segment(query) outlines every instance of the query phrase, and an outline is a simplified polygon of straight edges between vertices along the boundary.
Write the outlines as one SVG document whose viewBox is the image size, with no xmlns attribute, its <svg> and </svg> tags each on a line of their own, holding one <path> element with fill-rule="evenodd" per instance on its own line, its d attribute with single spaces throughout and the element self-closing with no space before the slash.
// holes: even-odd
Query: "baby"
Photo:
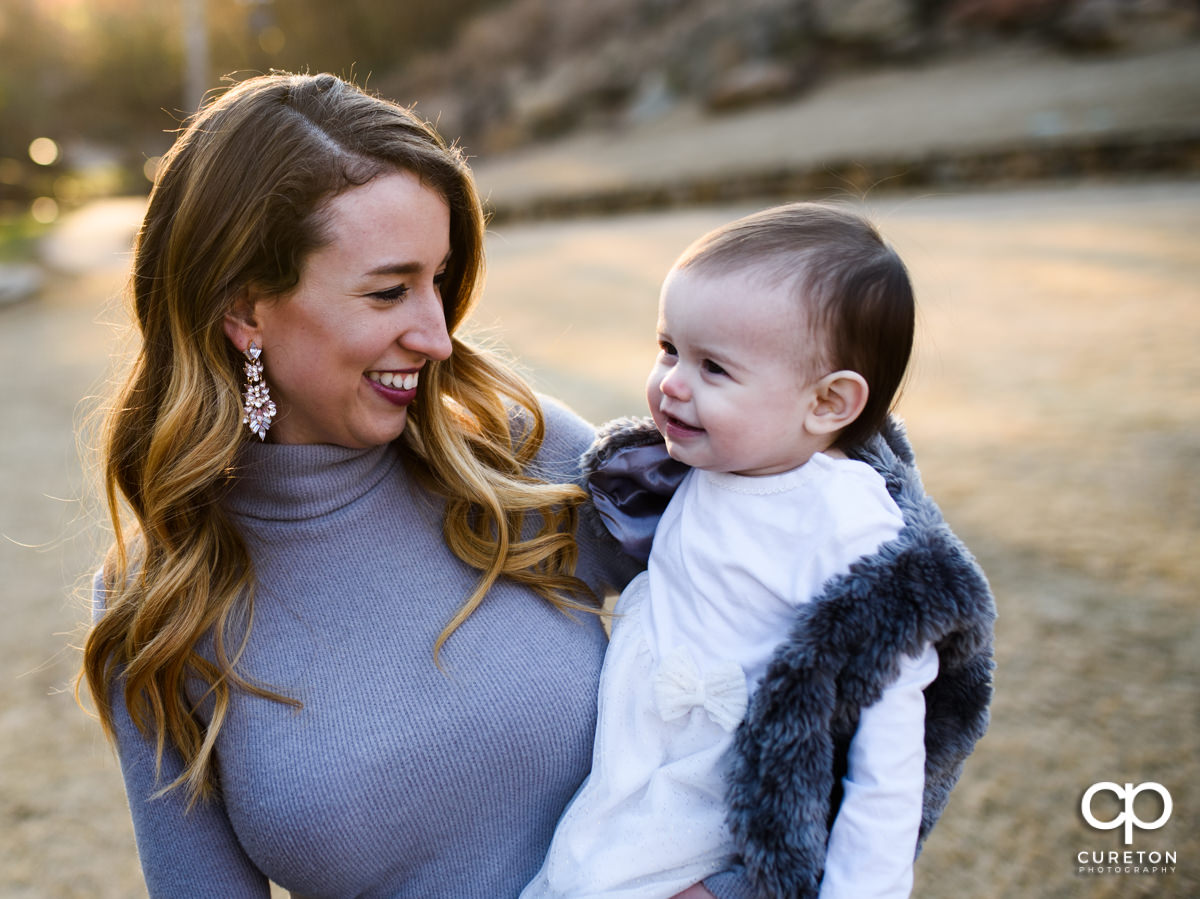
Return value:
<svg viewBox="0 0 1200 899">
<path fill-rule="evenodd" d="M 740 219 L 699 239 L 676 261 L 661 290 L 657 355 L 646 386 L 650 410 L 671 458 L 690 467 L 657 525 L 647 568 L 621 596 L 602 676 L 593 769 L 560 820 L 545 863 L 521 897 L 638 897 L 775 895 L 867 898 L 910 894 L 917 843 L 932 824 L 985 722 L 990 688 L 990 594 L 970 555 L 950 535 L 952 558 L 913 575 L 894 573 L 908 517 L 891 493 L 907 474 L 886 482 L 887 467 L 854 457 L 874 445 L 901 471 L 906 463 L 888 450 L 881 431 L 904 443 L 887 417 L 910 357 L 916 313 L 905 265 L 868 222 L 845 210 L 814 204 L 791 204 Z M 936 777 L 926 783 L 926 688 L 939 677 L 939 645 L 962 631 L 976 635 L 967 670 L 952 671 L 950 689 L 973 688 L 972 698 L 935 746 Z M 961 580 L 955 565 L 968 571 L 970 611 L 956 598 L 921 609 L 924 594 L 953 593 Z M 918 492 L 923 518 L 934 507 Z M 939 631 L 924 620 L 942 614 Z"/>
</svg>

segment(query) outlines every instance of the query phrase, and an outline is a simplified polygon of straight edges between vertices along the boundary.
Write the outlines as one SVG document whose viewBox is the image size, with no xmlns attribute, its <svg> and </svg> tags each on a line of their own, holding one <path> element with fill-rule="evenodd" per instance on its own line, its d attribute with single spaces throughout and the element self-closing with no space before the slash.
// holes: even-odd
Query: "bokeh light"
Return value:
<svg viewBox="0 0 1200 899">
<path fill-rule="evenodd" d="M 59 216 L 59 204 L 52 198 L 43 196 L 35 199 L 31 205 L 30 211 L 34 220 L 41 224 L 50 224 L 56 221 Z"/>
<path fill-rule="evenodd" d="M 282 51 L 286 43 L 286 36 L 282 29 L 274 25 L 262 29 L 258 36 L 258 42 L 263 51 L 271 55 L 276 55 Z"/>
<path fill-rule="evenodd" d="M 147 181 L 153 184 L 156 180 L 158 171 L 162 161 L 161 156 L 156 155 L 146 159 L 143 165 L 143 173 Z"/>
<path fill-rule="evenodd" d="M 88 193 L 83 179 L 79 175 L 70 174 L 58 176 L 53 183 L 53 192 L 55 197 L 65 205 L 70 206 L 77 205 L 87 199 Z"/>
<path fill-rule="evenodd" d="M 52 165 L 58 160 L 60 153 L 58 145 L 54 140 L 46 137 L 40 137 L 33 140 L 29 145 L 28 152 L 32 161 L 39 165 L 46 166 Z"/>
</svg>

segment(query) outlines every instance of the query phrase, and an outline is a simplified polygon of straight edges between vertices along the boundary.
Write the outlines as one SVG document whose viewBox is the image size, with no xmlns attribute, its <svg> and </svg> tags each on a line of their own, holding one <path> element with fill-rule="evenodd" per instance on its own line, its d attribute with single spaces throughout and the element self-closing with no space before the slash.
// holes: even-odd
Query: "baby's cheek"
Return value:
<svg viewBox="0 0 1200 899">
<path fill-rule="evenodd" d="M 646 387 L 646 395 L 647 407 L 650 413 L 655 419 L 656 425 L 660 425 L 658 407 L 661 394 L 660 386 L 661 380 L 656 369 L 652 370 L 647 380 Z"/>
</svg>

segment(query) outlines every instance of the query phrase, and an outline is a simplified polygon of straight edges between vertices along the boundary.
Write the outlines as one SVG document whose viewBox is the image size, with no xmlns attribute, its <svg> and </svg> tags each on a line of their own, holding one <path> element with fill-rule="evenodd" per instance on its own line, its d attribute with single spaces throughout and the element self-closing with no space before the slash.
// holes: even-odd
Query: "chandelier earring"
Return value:
<svg viewBox="0 0 1200 899">
<path fill-rule="evenodd" d="M 248 425 L 251 432 L 264 442 L 267 433 L 277 412 L 276 406 L 270 396 L 268 387 L 263 379 L 264 367 L 261 359 L 262 351 L 252 340 L 244 353 L 246 360 L 244 367 L 246 382 L 243 396 L 244 402 L 243 409 L 244 413 L 243 424 Z"/>
</svg>

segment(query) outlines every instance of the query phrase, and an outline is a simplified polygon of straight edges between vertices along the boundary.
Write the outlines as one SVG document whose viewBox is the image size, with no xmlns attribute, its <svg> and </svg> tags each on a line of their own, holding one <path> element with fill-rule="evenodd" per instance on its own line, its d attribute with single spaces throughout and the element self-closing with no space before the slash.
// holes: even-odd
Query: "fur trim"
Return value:
<svg viewBox="0 0 1200 899">
<path fill-rule="evenodd" d="M 642 446 L 665 442 L 655 427 L 652 418 L 646 417 L 624 417 L 612 420 L 600 426 L 597 430 L 597 436 L 591 447 L 586 451 L 580 462 L 585 477 L 600 468 L 616 453 L 622 449 L 633 446 Z"/>
<path fill-rule="evenodd" d="M 736 739 L 736 754 L 729 777 L 730 824 L 749 878 L 764 896 L 817 896 L 829 832 L 840 798 L 839 774 L 862 709 L 874 703 L 897 675 L 900 654 L 918 655 L 926 642 L 934 644 L 939 654 L 939 675 L 925 690 L 925 790 L 918 849 L 940 816 L 967 757 L 987 728 L 992 687 L 994 602 L 986 579 L 974 558 L 949 529 L 936 505 L 924 492 L 903 427 L 893 419 L 884 433 L 854 453 L 882 475 L 906 522 L 897 537 L 828 582 L 820 596 L 800 608 L 788 639 L 776 652 Z"/>
</svg>

